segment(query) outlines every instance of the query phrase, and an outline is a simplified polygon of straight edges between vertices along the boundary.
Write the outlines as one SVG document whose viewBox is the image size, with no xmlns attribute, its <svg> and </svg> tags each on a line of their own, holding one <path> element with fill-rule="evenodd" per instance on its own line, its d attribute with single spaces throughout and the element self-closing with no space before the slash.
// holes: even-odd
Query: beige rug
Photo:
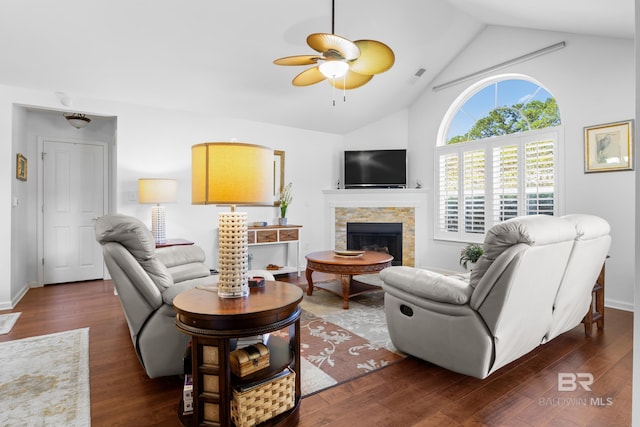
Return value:
<svg viewBox="0 0 640 427">
<path fill-rule="evenodd" d="M 307 396 L 330 387 L 356 378 L 403 359 L 404 355 L 396 350 L 389 337 L 383 305 L 384 294 L 381 290 L 351 298 L 348 310 L 342 309 L 342 298 L 318 288 L 311 297 L 305 294 L 301 306 L 303 312 L 301 319 L 301 381 L 302 395 Z"/>
<path fill-rule="evenodd" d="M 89 328 L 68 331 L 0 343 L 0 398 L 1 402 L 0 415 L 0 425 L 4 427 L 43 426 L 60 426 L 71 427 L 90 426 L 89 351 Z"/>
<path fill-rule="evenodd" d="M 16 313 L 11 313 L 0 315 L 0 334 L 6 334 L 10 332 L 16 322 L 18 318 L 21 314 L 21 312 L 14 312 Z"/>
</svg>

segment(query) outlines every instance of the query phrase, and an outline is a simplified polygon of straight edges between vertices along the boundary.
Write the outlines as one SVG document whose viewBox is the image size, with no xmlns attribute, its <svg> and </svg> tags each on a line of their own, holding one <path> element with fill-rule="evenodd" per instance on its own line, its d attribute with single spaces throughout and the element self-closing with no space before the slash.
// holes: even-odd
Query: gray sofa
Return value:
<svg viewBox="0 0 640 427">
<path fill-rule="evenodd" d="M 384 269 L 380 274 L 385 292 L 385 313 L 392 342 L 401 351 L 454 371 L 479 378 L 483 378 L 561 334 L 579 325 L 590 306 L 592 290 L 610 247 L 609 224 L 601 218 L 589 215 L 570 215 L 563 217 L 541 215 L 515 218 L 496 225 L 486 233 L 483 256 L 478 260 L 469 277 L 449 276 L 422 269 L 401 266 Z"/>
<path fill-rule="evenodd" d="M 216 282 L 216 276 L 210 276 L 209 268 L 204 264 L 205 258 L 203 250 L 196 245 L 174 246 L 156 249 L 155 242 L 150 230 L 138 219 L 124 215 L 115 214 L 104 216 L 98 219 L 95 226 L 96 239 L 102 246 L 105 262 L 113 281 L 127 321 L 131 337 L 136 353 L 148 376 L 152 378 L 184 373 L 182 359 L 189 340 L 188 336 L 178 331 L 174 325 L 175 311 L 172 305 L 173 299 L 180 292 L 193 288 L 198 285 L 210 285 Z"/>
</svg>

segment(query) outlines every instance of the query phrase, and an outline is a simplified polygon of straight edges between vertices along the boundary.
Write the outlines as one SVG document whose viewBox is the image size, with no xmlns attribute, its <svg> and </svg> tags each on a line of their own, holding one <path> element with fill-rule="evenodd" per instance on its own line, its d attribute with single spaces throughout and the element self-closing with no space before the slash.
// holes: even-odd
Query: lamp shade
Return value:
<svg viewBox="0 0 640 427">
<path fill-rule="evenodd" d="M 192 146 L 192 204 L 267 205 L 273 205 L 273 173 L 274 151 L 267 147 L 252 144 L 229 142 L 208 142 Z"/>
<path fill-rule="evenodd" d="M 140 178 L 138 184 L 138 191 L 139 203 L 145 204 L 149 203 L 153 204 L 166 203 L 172 203 L 176 201 L 177 191 L 177 181 L 173 179 L 147 178 Z"/>
</svg>

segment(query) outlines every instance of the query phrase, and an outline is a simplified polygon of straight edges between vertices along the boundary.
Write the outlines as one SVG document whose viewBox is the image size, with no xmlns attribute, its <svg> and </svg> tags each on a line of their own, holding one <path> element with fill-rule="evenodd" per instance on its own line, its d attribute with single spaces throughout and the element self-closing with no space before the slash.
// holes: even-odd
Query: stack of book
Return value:
<svg viewBox="0 0 640 427">
<path fill-rule="evenodd" d="M 259 343 L 265 344 L 266 345 L 268 341 L 269 334 L 261 334 L 263 335 L 258 335 L 246 337 L 237 338 L 236 350 L 245 347 Z"/>
<path fill-rule="evenodd" d="M 185 374 L 183 390 L 183 415 L 193 414 L 193 383 L 191 374 Z"/>
<path fill-rule="evenodd" d="M 189 415 L 193 413 L 193 390 L 192 367 L 192 345 L 191 340 L 183 356 L 184 381 L 183 390 L 183 415 Z"/>
</svg>

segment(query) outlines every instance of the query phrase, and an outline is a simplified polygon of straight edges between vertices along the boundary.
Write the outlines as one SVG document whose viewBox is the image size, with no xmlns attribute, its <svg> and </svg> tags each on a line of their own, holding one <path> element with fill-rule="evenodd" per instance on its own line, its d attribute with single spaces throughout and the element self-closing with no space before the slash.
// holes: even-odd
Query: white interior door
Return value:
<svg viewBox="0 0 640 427">
<path fill-rule="evenodd" d="M 94 226 L 95 220 L 105 213 L 105 167 L 106 147 L 102 144 L 80 143 L 45 140 L 43 147 L 44 152 L 43 159 L 43 284 L 50 284 L 98 279 L 103 279 L 104 269 L 101 248 L 95 239 Z"/>
</svg>

